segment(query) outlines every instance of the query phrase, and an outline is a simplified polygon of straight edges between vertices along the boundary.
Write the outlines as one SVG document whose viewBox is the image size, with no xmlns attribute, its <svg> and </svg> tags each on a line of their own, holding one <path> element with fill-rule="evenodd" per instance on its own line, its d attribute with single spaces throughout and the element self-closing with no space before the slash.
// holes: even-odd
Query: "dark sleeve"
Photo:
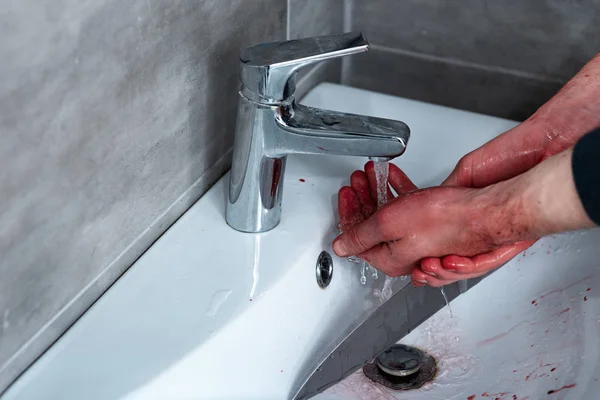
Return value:
<svg viewBox="0 0 600 400">
<path fill-rule="evenodd" d="M 584 208 L 589 217 L 598 225 L 600 225 L 600 128 L 587 134 L 578 140 L 574 148 L 572 159 L 572 168 L 575 186 Z"/>
</svg>

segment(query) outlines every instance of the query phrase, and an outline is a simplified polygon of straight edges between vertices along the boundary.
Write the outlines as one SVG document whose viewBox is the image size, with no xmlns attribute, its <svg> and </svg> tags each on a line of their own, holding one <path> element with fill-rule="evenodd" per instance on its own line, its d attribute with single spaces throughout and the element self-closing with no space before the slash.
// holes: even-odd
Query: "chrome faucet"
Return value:
<svg viewBox="0 0 600 400">
<path fill-rule="evenodd" d="M 236 230 L 246 232 L 264 232 L 276 227 L 280 222 L 283 181 L 287 154 L 322 154 L 361 156 L 388 160 L 401 155 L 405 150 L 410 134 L 409 128 L 404 122 L 317 109 L 297 104 L 294 97 L 296 73 L 300 68 L 329 59 L 367 51 L 369 44 L 361 33 L 348 33 L 340 35 L 317 37 L 288 41 L 262 44 L 245 49 L 240 56 L 241 65 L 240 69 L 242 86 L 239 99 L 226 218 L 228 224 Z"/>
</svg>

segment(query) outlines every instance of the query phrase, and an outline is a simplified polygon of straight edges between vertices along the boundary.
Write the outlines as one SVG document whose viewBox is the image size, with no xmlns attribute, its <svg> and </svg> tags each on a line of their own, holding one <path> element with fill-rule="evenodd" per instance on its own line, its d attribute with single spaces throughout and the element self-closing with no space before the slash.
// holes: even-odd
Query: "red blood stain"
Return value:
<svg viewBox="0 0 600 400">
<path fill-rule="evenodd" d="M 533 380 L 541 377 L 550 376 L 546 373 L 538 374 L 538 371 L 546 367 L 550 367 L 554 364 L 543 364 L 543 362 L 540 362 L 539 366 L 534 369 L 530 374 L 526 376 L 525 381 Z"/>
<path fill-rule="evenodd" d="M 511 394 L 508 392 L 503 392 L 491 394 L 484 392 L 484 393 L 480 395 L 483 397 L 490 397 L 495 399 L 493 400 L 503 400 L 504 396 L 509 395 Z"/>
<path fill-rule="evenodd" d="M 300 178 L 299 181 L 303 183 L 307 181 L 306 180 L 302 178 Z"/>
<path fill-rule="evenodd" d="M 556 393 L 561 391 L 565 389 L 569 389 L 575 387 L 576 385 L 577 384 L 573 384 L 569 385 L 566 385 L 560 388 L 555 390 L 551 390 L 547 392 L 548 395 Z"/>
<path fill-rule="evenodd" d="M 555 367 L 551 369 L 551 372 L 554 372 L 556 369 L 556 367 Z"/>
<path fill-rule="evenodd" d="M 567 312 L 571 310 L 569 307 L 563 310 L 554 314 L 549 318 L 545 320 L 541 321 L 534 322 L 528 321 L 522 321 L 518 323 L 505 332 L 503 332 L 487 339 L 478 342 L 476 346 L 480 347 L 496 341 L 506 336 L 518 328 L 522 325 L 527 324 L 530 326 L 535 326 L 547 321 L 552 320 L 558 316 Z"/>
<path fill-rule="evenodd" d="M 279 372 L 283 372 L 283 368 L 282 370 Z"/>
<path fill-rule="evenodd" d="M 281 177 L 282 168 L 283 164 L 281 159 L 275 159 L 273 163 L 271 187 L 270 193 L 272 197 L 275 197 L 279 181 Z"/>
<path fill-rule="evenodd" d="M 549 329 L 544 332 L 546 333 L 550 332 L 549 331 Z"/>
<path fill-rule="evenodd" d="M 590 77 L 590 75 L 588 74 L 583 75 L 587 78 L 588 77 Z"/>
<path fill-rule="evenodd" d="M 252 298 L 250 298 L 249 301 L 252 302 Z"/>
<path fill-rule="evenodd" d="M 566 290 L 586 280 L 590 279 L 590 277 L 588 276 L 563 288 L 559 289 L 556 289 L 546 293 L 540 296 L 536 299 L 534 301 L 538 302 L 544 298 L 556 293 L 561 293 Z"/>
<path fill-rule="evenodd" d="M 591 288 L 587 288 L 586 291 L 587 292 L 591 291 Z"/>
<path fill-rule="evenodd" d="M 474 400 L 476 397 L 476 395 L 472 395 L 468 397 L 467 400 Z"/>
<path fill-rule="evenodd" d="M 587 301 L 588 300 L 586 295 L 585 297 L 584 295 L 584 299 L 582 300 Z"/>
<path fill-rule="evenodd" d="M 536 299 L 532 300 L 531 304 L 536 304 L 536 300 L 534 300 Z"/>
<path fill-rule="evenodd" d="M 518 399 L 517 395 L 513 395 L 513 400 L 518 400 Z"/>
</svg>

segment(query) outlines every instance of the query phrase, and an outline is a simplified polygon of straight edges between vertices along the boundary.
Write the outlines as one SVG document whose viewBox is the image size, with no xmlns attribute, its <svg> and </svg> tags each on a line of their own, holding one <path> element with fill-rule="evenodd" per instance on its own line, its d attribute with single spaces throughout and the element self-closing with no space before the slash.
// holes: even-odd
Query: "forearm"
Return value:
<svg viewBox="0 0 600 400">
<path fill-rule="evenodd" d="M 600 53 L 591 60 L 551 99 L 527 120 L 463 157 L 444 184 L 452 186 L 484 187 L 516 176 L 528 170 L 542 161 L 572 146 L 581 136 L 600 125 Z"/>
<path fill-rule="evenodd" d="M 495 216 L 488 227 L 490 234 L 497 245 L 502 245 L 523 240 L 535 239 L 550 234 L 594 227 L 595 225 L 587 214 L 580 199 L 573 179 L 572 164 L 573 147 L 549 158 L 528 171 L 514 178 L 488 187 L 483 190 L 488 199 L 497 199 L 495 208 L 490 210 L 489 215 Z"/>
<path fill-rule="evenodd" d="M 586 213 L 578 194 L 574 181 L 572 167 L 573 148 L 570 148 L 546 160 L 523 176 L 523 187 L 524 204 L 531 209 L 532 223 L 531 228 L 533 233 L 539 237 L 560 232 L 591 228 L 594 224 Z"/>
</svg>

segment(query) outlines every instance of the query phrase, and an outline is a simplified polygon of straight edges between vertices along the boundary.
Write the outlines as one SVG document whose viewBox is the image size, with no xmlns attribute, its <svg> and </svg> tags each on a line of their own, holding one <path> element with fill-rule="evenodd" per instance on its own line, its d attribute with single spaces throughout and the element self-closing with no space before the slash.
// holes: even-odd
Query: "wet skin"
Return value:
<svg viewBox="0 0 600 400">
<path fill-rule="evenodd" d="M 376 185 L 373 163 L 367 163 L 364 171 L 354 171 L 349 185 L 340 189 L 338 196 L 339 217 L 344 233 L 334 244 L 334 250 L 339 256 L 358 255 L 388 275 L 396 276 L 411 274 L 415 285 L 441 286 L 459 280 L 480 276 L 502 265 L 530 246 L 542 235 L 567 229 L 592 226 L 585 215 L 580 215 L 581 207 L 569 182 L 572 178 L 568 170 L 568 151 L 581 136 L 600 125 L 600 54 L 593 59 L 550 100 L 527 120 L 463 157 L 441 186 L 419 190 L 399 168 L 390 163 L 389 184 L 399 194 L 396 198 L 389 192 L 389 204 L 376 211 Z M 559 206 L 551 198 L 553 187 L 557 193 L 570 192 L 570 203 L 560 204 L 573 212 L 571 220 L 552 221 L 545 210 L 535 209 L 543 200 L 546 210 Z M 534 194 L 524 185 L 539 186 L 539 191 L 551 191 L 547 195 Z M 540 187 L 539 181 L 547 183 Z"/>
</svg>

